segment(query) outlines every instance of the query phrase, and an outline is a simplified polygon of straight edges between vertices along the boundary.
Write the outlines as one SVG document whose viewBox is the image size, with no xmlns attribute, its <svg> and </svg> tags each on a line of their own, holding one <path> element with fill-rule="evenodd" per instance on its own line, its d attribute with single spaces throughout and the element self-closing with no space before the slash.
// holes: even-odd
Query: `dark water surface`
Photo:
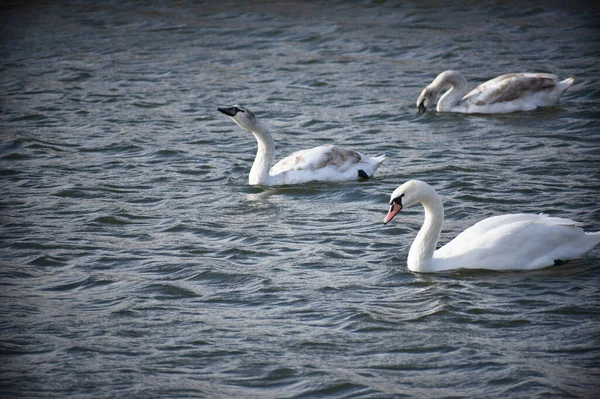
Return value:
<svg viewBox="0 0 600 399">
<path fill-rule="evenodd" d="M 4 398 L 314 398 L 486 398 L 597 397 L 600 387 L 600 247 L 583 260 L 531 272 L 460 271 L 435 275 L 416 275 L 406 269 L 407 250 L 423 220 L 418 206 L 383 227 L 389 194 L 405 180 L 416 177 L 432 184 L 445 199 L 446 219 L 441 244 L 481 218 L 504 213 L 543 212 L 580 221 L 587 231 L 600 231 L 600 12 L 581 3 L 547 2 L 533 7 L 527 2 L 458 1 L 441 8 L 434 2 L 264 2 L 226 1 L 202 2 L 14 2 L 0 6 L 0 285 L 0 396 Z M 215 108 L 238 103 L 251 108 L 274 133 L 279 158 L 295 150 L 333 142 L 372 154 L 387 153 L 388 158 L 371 181 L 262 189 L 246 185 L 256 146 L 254 140 Z M 576 81 L 555 108 L 494 116 L 417 113 L 415 101 L 422 88 L 446 68 L 463 71 L 471 87 L 505 72 L 551 72 Z"/>
</svg>

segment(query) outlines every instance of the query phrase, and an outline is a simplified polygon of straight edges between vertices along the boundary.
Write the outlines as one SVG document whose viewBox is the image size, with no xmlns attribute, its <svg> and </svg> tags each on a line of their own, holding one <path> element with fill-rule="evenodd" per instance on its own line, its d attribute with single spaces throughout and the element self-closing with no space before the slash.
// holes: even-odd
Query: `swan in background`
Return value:
<svg viewBox="0 0 600 399">
<path fill-rule="evenodd" d="M 407 263 L 410 270 L 416 272 L 436 272 L 460 268 L 502 270 L 526 270 L 537 269 L 553 265 L 558 260 L 578 259 L 593 249 L 600 241 L 600 232 L 585 233 L 579 223 L 566 219 L 544 215 L 522 214 L 509 214 L 487 218 L 468 228 L 444 246 L 436 251 L 436 246 L 441 232 L 444 216 L 442 201 L 436 191 L 427 183 L 416 180 L 411 180 L 398 187 L 391 195 L 390 209 L 384 219 L 384 224 L 388 223 L 399 211 L 416 203 L 422 203 L 425 211 L 425 220 L 409 251 Z"/>
<path fill-rule="evenodd" d="M 574 78 L 569 78 L 559 82 L 557 75 L 542 73 L 519 73 L 505 74 L 481 84 L 468 93 L 467 82 L 462 74 L 456 71 L 449 70 L 443 72 L 436 77 L 433 82 L 423 89 L 417 101 L 418 110 L 423 113 L 437 102 L 437 112 L 483 113 L 505 113 L 519 111 L 527 111 L 542 107 L 555 105 L 562 93 L 573 84 Z M 439 96 L 446 91 L 441 97 Z"/>
<path fill-rule="evenodd" d="M 385 155 L 370 158 L 360 152 L 331 145 L 325 145 L 292 153 L 272 166 L 274 159 L 274 142 L 268 130 L 248 108 L 238 105 L 227 108 L 218 108 L 219 111 L 230 117 L 238 126 L 253 133 L 257 141 L 258 147 L 256 157 L 250 171 L 249 178 L 249 184 L 266 186 L 296 184 L 314 181 L 345 181 L 370 178 L 385 158 Z"/>
</svg>

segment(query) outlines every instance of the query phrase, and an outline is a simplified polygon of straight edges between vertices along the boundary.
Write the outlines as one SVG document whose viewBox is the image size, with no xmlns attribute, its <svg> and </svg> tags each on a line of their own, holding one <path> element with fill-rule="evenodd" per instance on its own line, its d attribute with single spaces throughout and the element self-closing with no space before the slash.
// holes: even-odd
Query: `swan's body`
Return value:
<svg viewBox="0 0 600 399">
<path fill-rule="evenodd" d="M 437 102 L 437 112 L 479 113 L 506 113 L 518 111 L 528 111 L 541 107 L 554 106 L 563 92 L 573 84 L 574 78 L 569 78 L 559 82 L 557 75 L 542 73 L 519 73 L 505 74 L 481 84 L 469 92 L 465 78 L 458 71 L 445 71 L 438 75 L 431 84 L 422 91 L 417 101 L 417 106 L 420 112 L 424 112 Z"/>
<path fill-rule="evenodd" d="M 268 130 L 255 116 L 251 111 L 246 108 L 237 105 L 229 108 L 218 108 L 219 111 L 229 116 L 238 126 L 253 133 L 257 141 L 258 147 L 256 157 L 249 174 L 249 184 L 267 186 L 297 184 L 313 181 L 343 181 L 354 180 L 371 177 L 386 156 L 368 157 L 360 152 L 331 145 L 325 145 L 295 152 L 282 159 L 271 167 L 274 160 L 274 142 Z"/>
<path fill-rule="evenodd" d="M 579 259 L 600 243 L 600 232 L 586 233 L 579 227 L 579 223 L 566 219 L 544 215 L 522 214 L 509 214 L 487 218 L 468 228 L 444 246 L 436 251 L 436 246 L 443 225 L 444 213 L 442 202 L 436 191 L 426 183 L 416 180 L 411 180 L 398 187 L 392 194 L 390 203 L 391 208 L 384 220 L 387 224 L 402 208 L 421 202 L 425 211 L 425 221 L 409 251 L 407 263 L 410 270 L 416 272 L 436 272 L 460 268 L 502 270 L 528 270 L 537 269 L 553 265 L 558 260 Z"/>
</svg>

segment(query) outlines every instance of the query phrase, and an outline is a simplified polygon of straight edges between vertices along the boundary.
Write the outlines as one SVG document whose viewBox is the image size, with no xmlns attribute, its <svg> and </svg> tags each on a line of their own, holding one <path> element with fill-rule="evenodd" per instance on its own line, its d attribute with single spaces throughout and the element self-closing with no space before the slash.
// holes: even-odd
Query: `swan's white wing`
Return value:
<svg viewBox="0 0 600 399">
<path fill-rule="evenodd" d="M 561 260 L 577 258 L 583 255 L 593 247 L 593 240 L 597 243 L 600 238 L 583 232 L 578 223 L 570 220 L 542 215 L 515 214 L 493 217 L 482 221 L 467 229 L 446 245 L 435 252 L 434 259 L 441 268 L 445 264 L 452 264 L 456 267 L 493 269 L 497 270 L 516 269 L 534 269 L 552 265 L 555 260 Z"/>
<path fill-rule="evenodd" d="M 552 74 L 534 73 L 514 73 L 512 74 L 505 74 L 481 84 L 463 97 L 462 101 L 481 106 L 513 101 L 538 92 L 542 90 L 551 89 L 555 87 L 558 80 L 557 76 Z"/>
</svg>

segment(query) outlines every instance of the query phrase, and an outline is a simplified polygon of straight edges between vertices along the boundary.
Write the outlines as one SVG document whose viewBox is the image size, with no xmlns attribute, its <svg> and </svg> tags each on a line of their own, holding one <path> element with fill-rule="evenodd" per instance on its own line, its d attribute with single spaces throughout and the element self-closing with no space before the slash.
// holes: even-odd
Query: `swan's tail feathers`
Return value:
<svg viewBox="0 0 600 399">
<path fill-rule="evenodd" d="M 370 157 L 368 161 L 369 167 L 366 168 L 371 170 L 367 173 L 364 171 L 360 170 L 358 171 L 359 177 L 364 178 L 364 177 L 365 176 L 361 175 L 361 172 L 367 175 L 373 176 L 375 172 L 381 164 L 386 158 L 386 154 L 381 154 L 381 155 Z"/>
<path fill-rule="evenodd" d="M 586 254 L 592 250 L 599 244 L 600 244 L 600 232 L 585 232 L 584 235 L 584 239 L 582 243 L 583 254 L 582 255 Z"/>
<path fill-rule="evenodd" d="M 565 226 L 578 227 L 582 226 L 582 223 L 568 219 L 560 217 L 550 216 L 546 214 L 542 213 L 538 214 L 543 217 L 542 222 L 546 224 L 550 224 L 560 226 Z M 591 233 L 594 234 L 596 233 Z"/>
<path fill-rule="evenodd" d="M 585 232 L 586 236 L 589 236 L 591 241 L 593 244 L 592 248 L 599 244 L 600 244 L 600 231 L 598 232 Z"/>
<path fill-rule="evenodd" d="M 564 91 L 568 89 L 574 82 L 574 78 L 570 77 L 566 79 L 557 83 L 557 87 L 562 91 Z"/>
<path fill-rule="evenodd" d="M 386 154 L 381 154 L 371 158 L 375 161 L 376 161 L 377 165 L 381 164 L 387 157 Z"/>
</svg>

